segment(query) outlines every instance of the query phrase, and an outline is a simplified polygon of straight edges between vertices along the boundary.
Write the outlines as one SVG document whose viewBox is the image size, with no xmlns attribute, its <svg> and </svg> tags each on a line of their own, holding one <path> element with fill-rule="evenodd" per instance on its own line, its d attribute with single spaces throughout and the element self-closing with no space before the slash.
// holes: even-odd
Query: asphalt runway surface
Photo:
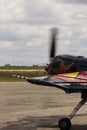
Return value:
<svg viewBox="0 0 87 130">
<path fill-rule="evenodd" d="M 52 88 L 41 86 L 33 85 L 26 82 L 1 82 L 0 85 L 0 130 L 59 130 L 58 126 L 57 125 L 60 118 L 64 117 L 72 112 L 73 109 L 80 100 L 80 94 L 71 94 L 69 95 L 64 93 L 63 91 L 56 88 Z M 79 111 L 76 115 L 72 120 L 72 126 L 71 130 L 78 130 L 76 129 L 82 130 L 86 130 L 87 128 L 87 104 L 85 104 Z"/>
</svg>

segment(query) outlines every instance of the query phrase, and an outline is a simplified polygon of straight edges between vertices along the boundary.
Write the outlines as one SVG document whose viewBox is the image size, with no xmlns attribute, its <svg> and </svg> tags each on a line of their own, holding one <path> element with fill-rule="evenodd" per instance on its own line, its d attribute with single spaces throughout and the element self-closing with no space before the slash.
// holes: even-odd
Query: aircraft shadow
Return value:
<svg viewBox="0 0 87 130">
<path fill-rule="evenodd" d="M 49 128 L 52 128 L 52 130 L 57 130 L 58 129 L 59 130 L 57 123 L 61 117 L 60 116 L 56 116 L 42 117 L 29 117 L 29 116 L 25 118 L 17 121 L 11 122 L 7 122 L 6 125 L 7 123 L 6 127 L 1 128 L 0 130 L 37 130 L 41 128 L 41 130 L 43 129 L 44 130 L 45 128 L 49 130 Z M 78 124 L 74 125 L 73 123 L 71 130 L 78 130 L 76 129 L 82 130 L 86 130 L 87 128 L 87 124 L 83 125 Z"/>
</svg>

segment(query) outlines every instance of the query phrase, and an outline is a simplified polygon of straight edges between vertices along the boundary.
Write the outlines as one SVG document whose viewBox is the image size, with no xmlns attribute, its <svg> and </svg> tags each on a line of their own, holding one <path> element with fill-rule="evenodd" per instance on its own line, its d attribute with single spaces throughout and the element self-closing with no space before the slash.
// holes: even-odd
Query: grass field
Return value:
<svg viewBox="0 0 87 130">
<path fill-rule="evenodd" d="M 7 65 L 3 66 L 0 66 L 0 69 L 4 69 L 15 70 L 16 69 L 17 70 L 21 69 L 19 70 L 23 69 L 21 70 L 25 69 L 23 70 L 27 69 L 25 70 L 30 69 L 28 70 L 32 69 L 36 69 L 39 70 L 40 69 L 44 69 L 44 66 L 14 66 Z"/>
<path fill-rule="evenodd" d="M 24 76 L 29 77 L 34 77 L 47 75 L 43 72 L 45 71 L 29 71 L 31 72 L 23 71 L 25 72 L 21 71 L 23 72 L 19 71 L 10 71 L 12 72 L 8 71 L 3 71 L 5 72 L 1 71 L 0 72 L 0 82 L 15 82 L 13 81 L 17 82 L 15 81 L 21 81 L 19 82 L 24 81 L 26 80 L 22 79 L 10 76 L 13 74 Z"/>
</svg>

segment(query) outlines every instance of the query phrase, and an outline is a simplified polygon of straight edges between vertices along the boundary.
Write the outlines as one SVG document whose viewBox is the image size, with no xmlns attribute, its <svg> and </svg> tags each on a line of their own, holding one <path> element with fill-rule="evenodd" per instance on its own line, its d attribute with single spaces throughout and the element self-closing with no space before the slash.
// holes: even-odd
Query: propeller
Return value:
<svg viewBox="0 0 87 130">
<path fill-rule="evenodd" d="M 56 52 L 56 39 L 57 41 L 56 36 L 58 32 L 58 28 L 54 27 L 56 28 L 52 28 L 51 31 L 51 43 L 50 52 L 49 59 L 50 57 L 50 62 L 52 62 L 55 56 Z"/>
<path fill-rule="evenodd" d="M 45 72 L 46 70 L 49 74 L 51 69 L 51 64 L 55 56 L 56 52 L 56 39 L 57 41 L 56 37 L 58 32 L 58 28 L 55 27 L 51 29 L 51 41 L 50 45 L 51 43 L 50 48 L 49 57 L 50 63 L 46 65 L 48 66 L 45 66 Z"/>
</svg>

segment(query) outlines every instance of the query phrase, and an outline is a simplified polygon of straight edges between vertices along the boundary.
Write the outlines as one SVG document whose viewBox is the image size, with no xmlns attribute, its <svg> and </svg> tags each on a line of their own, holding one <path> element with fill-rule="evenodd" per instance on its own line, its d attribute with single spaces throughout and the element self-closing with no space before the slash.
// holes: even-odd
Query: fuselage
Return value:
<svg viewBox="0 0 87 130">
<path fill-rule="evenodd" d="M 52 62 L 48 65 L 48 74 L 53 74 L 64 73 L 71 72 L 75 72 L 80 71 L 78 72 L 83 71 L 87 71 L 87 58 L 82 56 L 78 56 L 68 55 L 63 54 L 65 55 L 59 55 L 55 57 L 54 58 Z"/>
</svg>

